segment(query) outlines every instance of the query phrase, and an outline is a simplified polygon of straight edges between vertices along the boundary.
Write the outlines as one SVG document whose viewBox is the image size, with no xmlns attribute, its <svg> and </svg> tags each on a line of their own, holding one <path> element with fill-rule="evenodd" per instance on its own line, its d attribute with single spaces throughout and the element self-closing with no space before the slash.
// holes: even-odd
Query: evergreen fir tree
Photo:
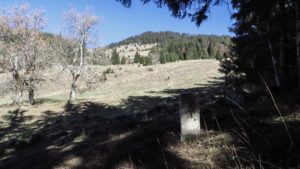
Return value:
<svg viewBox="0 0 300 169">
<path fill-rule="evenodd" d="M 221 60 L 223 57 L 220 52 L 221 51 L 217 51 L 216 58 L 217 60 Z"/>
<path fill-rule="evenodd" d="M 149 57 L 145 57 L 144 67 L 145 66 L 147 66 L 152 64 L 152 59 Z"/>
<path fill-rule="evenodd" d="M 205 59 L 209 59 L 209 55 L 207 51 L 207 49 L 203 49 L 203 54 L 202 58 Z"/>
<path fill-rule="evenodd" d="M 145 60 L 145 58 L 141 56 L 140 55 L 139 62 L 140 64 L 144 64 Z"/>
<path fill-rule="evenodd" d="M 209 47 L 209 57 L 211 58 L 215 58 L 217 53 L 216 48 L 215 50 L 215 46 L 212 42 Z"/>
<path fill-rule="evenodd" d="M 120 64 L 120 57 L 115 48 L 114 51 L 113 50 L 111 61 L 113 65 L 117 65 Z"/>
<path fill-rule="evenodd" d="M 134 61 L 134 63 L 140 63 L 140 53 L 139 55 L 138 50 L 135 54 Z"/>
<path fill-rule="evenodd" d="M 126 60 L 124 56 L 123 55 L 121 62 L 122 65 L 126 64 Z"/>
<path fill-rule="evenodd" d="M 164 55 L 161 55 L 160 59 L 160 63 L 163 64 L 167 63 L 166 62 L 166 59 Z"/>
</svg>

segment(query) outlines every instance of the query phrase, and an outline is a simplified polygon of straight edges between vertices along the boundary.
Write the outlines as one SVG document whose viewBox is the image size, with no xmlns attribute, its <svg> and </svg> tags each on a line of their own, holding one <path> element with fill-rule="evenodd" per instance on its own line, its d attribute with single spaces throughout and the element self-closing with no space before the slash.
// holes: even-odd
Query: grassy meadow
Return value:
<svg viewBox="0 0 300 169">
<path fill-rule="evenodd" d="M 18 106 L 10 106 L 11 93 L 0 98 L 0 168 L 43 168 L 64 169 L 87 168 L 130 169 L 141 168 L 145 169 L 158 168 L 256 168 L 262 166 L 274 168 L 282 168 L 279 166 L 295 166 L 299 156 L 298 148 L 300 140 L 298 126 L 300 119 L 298 108 L 287 104 L 297 100 L 297 96 L 293 97 L 289 93 L 278 102 L 279 108 L 282 112 L 284 121 L 289 131 L 289 134 L 271 100 L 254 105 L 248 104 L 241 107 L 234 104 L 229 104 L 222 99 L 223 77 L 218 71 L 219 62 L 215 60 L 191 60 L 159 65 L 144 66 L 136 65 L 94 66 L 90 68 L 95 75 L 101 76 L 103 72 L 110 68 L 114 72 L 107 74 L 107 81 L 95 83 L 91 88 L 86 88 L 83 78 L 78 84 L 77 102 L 72 103 L 68 102 L 70 79 L 69 72 L 54 68 L 46 71 L 47 79 L 44 83 L 39 85 L 36 95 L 36 104 L 32 106 L 26 106 L 26 93 L 24 97 L 24 105 Z M 206 103 L 200 107 L 201 119 L 201 134 L 193 140 L 180 142 L 179 101 L 180 92 L 197 92 Z M 2 74 L 2 85 L 9 81 L 9 75 Z M 294 144 L 291 144 L 291 137 Z"/>
</svg>

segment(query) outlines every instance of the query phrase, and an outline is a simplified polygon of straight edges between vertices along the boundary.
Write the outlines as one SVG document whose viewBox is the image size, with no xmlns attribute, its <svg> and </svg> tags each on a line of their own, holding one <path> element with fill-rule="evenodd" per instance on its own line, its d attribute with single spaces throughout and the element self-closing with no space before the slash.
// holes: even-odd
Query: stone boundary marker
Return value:
<svg viewBox="0 0 300 169">
<path fill-rule="evenodd" d="M 180 96 L 180 117 L 181 137 L 181 141 L 185 141 L 187 139 L 192 138 L 200 134 L 200 106 L 199 104 L 197 95 L 189 92 L 190 93 L 181 93 Z"/>
</svg>

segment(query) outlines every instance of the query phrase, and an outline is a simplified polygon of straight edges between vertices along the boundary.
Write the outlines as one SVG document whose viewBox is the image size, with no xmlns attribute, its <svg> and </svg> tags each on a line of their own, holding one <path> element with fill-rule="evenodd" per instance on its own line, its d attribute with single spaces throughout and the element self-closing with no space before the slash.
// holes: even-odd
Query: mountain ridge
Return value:
<svg viewBox="0 0 300 169">
<path fill-rule="evenodd" d="M 125 45 L 127 45 L 137 43 L 141 45 L 152 44 L 156 43 L 159 44 L 163 44 L 168 43 L 175 40 L 187 39 L 200 38 L 210 38 L 208 39 L 215 38 L 227 39 L 231 38 L 230 36 L 226 35 L 216 35 L 210 34 L 212 35 L 200 34 L 195 34 L 181 33 L 169 31 L 162 31 L 158 32 L 146 31 L 146 32 L 126 38 L 120 41 L 111 43 L 105 47 L 112 48 L 114 48 L 118 46 Z"/>
</svg>

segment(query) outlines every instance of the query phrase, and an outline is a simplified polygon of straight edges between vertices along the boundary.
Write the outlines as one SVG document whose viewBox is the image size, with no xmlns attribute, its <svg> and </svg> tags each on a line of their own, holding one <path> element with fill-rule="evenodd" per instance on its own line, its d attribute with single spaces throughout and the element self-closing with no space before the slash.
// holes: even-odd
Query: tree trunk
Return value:
<svg viewBox="0 0 300 169">
<path fill-rule="evenodd" d="M 13 104 L 17 104 L 17 105 L 21 103 L 22 99 L 22 94 L 23 94 L 22 90 L 18 89 L 16 89 L 15 94 L 15 95 L 14 99 Z"/>
<path fill-rule="evenodd" d="M 284 86 L 286 79 L 286 65 L 284 47 L 284 41 L 282 36 L 280 39 L 280 62 L 279 75 L 280 83 Z"/>
<path fill-rule="evenodd" d="M 35 104 L 34 103 L 34 87 L 30 85 L 28 89 L 29 103 L 31 105 Z"/>
<path fill-rule="evenodd" d="M 277 62 L 277 61 L 273 54 L 271 42 L 269 40 L 269 47 L 271 54 L 273 66 L 274 73 L 276 85 L 278 87 L 280 87 L 280 82 L 278 77 Z"/>
<path fill-rule="evenodd" d="M 281 23 L 281 29 L 280 34 L 281 34 L 280 38 L 279 47 L 279 66 L 279 77 L 281 85 L 284 86 L 286 85 L 287 74 L 285 52 L 285 43 L 286 23 L 286 19 L 285 4 L 285 0 L 280 0 L 280 5 Z"/>
<path fill-rule="evenodd" d="M 295 3 L 296 5 L 296 43 L 297 55 L 297 59 L 298 75 L 298 85 L 300 88 L 300 4 L 297 0 Z"/>
<path fill-rule="evenodd" d="M 20 104 L 22 100 L 23 91 L 24 83 L 24 82 L 20 77 L 18 73 L 19 72 L 14 72 L 13 74 L 13 78 L 16 82 L 15 87 L 15 96 L 13 102 L 13 104 Z"/>
<path fill-rule="evenodd" d="M 272 60 L 273 65 L 273 69 L 275 78 L 275 82 L 277 87 L 280 87 L 280 82 L 278 77 L 277 62 L 276 58 L 274 57 L 273 50 L 270 38 L 269 36 L 268 40 L 269 48 Z M 269 35 L 270 36 L 269 25 L 269 23 L 267 26 L 267 30 Z"/>
<path fill-rule="evenodd" d="M 73 81 L 71 87 L 70 96 L 69 101 L 75 101 L 76 99 L 76 86 L 75 81 Z"/>
<path fill-rule="evenodd" d="M 76 100 L 76 85 L 77 79 L 78 79 L 80 75 L 78 74 L 72 74 L 72 78 L 73 76 L 72 81 L 70 93 L 69 101 L 71 101 L 71 102 Z"/>
</svg>

